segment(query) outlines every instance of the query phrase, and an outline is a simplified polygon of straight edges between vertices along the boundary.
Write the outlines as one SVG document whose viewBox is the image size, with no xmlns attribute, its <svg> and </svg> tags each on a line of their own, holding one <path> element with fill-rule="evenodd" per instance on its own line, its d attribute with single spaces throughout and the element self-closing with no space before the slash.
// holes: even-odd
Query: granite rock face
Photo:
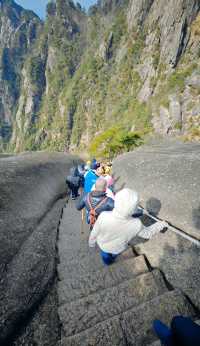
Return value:
<svg viewBox="0 0 200 346">
<path fill-rule="evenodd" d="M 200 164 L 200 144 L 187 144 L 171 141 L 167 141 L 161 144 L 148 145 L 127 154 L 122 155 L 117 158 L 114 163 L 114 169 L 116 176 L 120 176 L 119 185 L 125 184 L 126 187 L 133 188 L 138 191 L 140 195 L 141 205 L 161 218 L 169 221 L 176 226 L 188 233 L 195 236 L 200 239 L 200 213 L 199 196 L 200 192 L 199 188 Z"/>
<path fill-rule="evenodd" d="M 200 248 L 189 241 L 170 231 L 168 231 L 163 234 L 161 233 L 152 238 L 151 240 L 145 243 L 136 245 L 135 249 L 138 254 L 144 254 L 147 258 L 152 267 L 159 267 L 165 275 L 165 277 L 172 287 L 181 289 L 183 293 L 187 295 L 196 307 L 200 308 L 199 288 L 200 282 Z"/>
<path fill-rule="evenodd" d="M 134 27 L 144 25 L 148 30 L 148 35 L 152 34 L 155 30 L 160 38 L 159 42 L 160 46 L 161 58 L 163 58 L 166 63 L 170 64 L 173 68 L 177 63 L 181 55 L 183 54 L 189 39 L 190 25 L 193 20 L 199 11 L 200 5 L 199 1 L 193 0 L 185 2 L 181 0 L 175 2 L 171 0 L 167 2 L 163 0 L 132 0 L 130 3 L 130 9 L 128 12 L 128 22 L 129 30 Z"/>
<path fill-rule="evenodd" d="M 21 73 L 22 67 L 30 48 L 34 43 L 37 36 L 42 26 L 42 23 L 37 15 L 30 11 L 24 9 L 13 1 L 0 0 L 0 5 L 0 79 L 0 140 L 6 141 L 10 138 L 12 131 L 13 118 L 20 95 L 20 89 Z"/>
<path fill-rule="evenodd" d="M 73 160 L 77 161 L 77 158 L 66 154 L 35 153 L 0 159 L 0 240 L 1 244 L 0 257 L 0 261 L 1 265 L 0 270 L 1 279 L 0 286 L 0 338 L 1 344 L 6 343 L 26 316 L 40 301 L 45 295 L 48 287 L 54 278 L 55 272 L 56 242 L 57 230 L 62 208 L 64 204 L 63 196 L 66 194 L 65 178 L 69 169 L 73 164 Z"/>
</svg>

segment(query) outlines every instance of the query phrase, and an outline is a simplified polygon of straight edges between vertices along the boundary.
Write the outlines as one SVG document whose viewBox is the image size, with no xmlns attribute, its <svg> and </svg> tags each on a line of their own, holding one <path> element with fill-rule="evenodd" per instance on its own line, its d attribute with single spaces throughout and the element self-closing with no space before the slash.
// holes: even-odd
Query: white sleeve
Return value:
<svg viewBox="0 0 200 346">
<path fill-rule="evenodd" d="M 142 230 L 137 234 L 139 236 L 145 239 L 151 239 L 154 235 L 158 233 L 163 229 L 168 227 L 168 224 L 165 222 L 157 222 L 152 225 L 148 227 L 143 226 Z"/>
<path fill-rule="evenodd" d="M 136 219 L 131 218 L 131 224 L 128 230 L 127 231 L 126 233 L 125 231 L 123 232 L 124 236 L 126 234 L 126 240 L 128 244 L 135 236 L 140 235 L 138 234 L 142 231 L 143 225 L 140 219 L 138 218 L 134 218 Z"/>
<path fill-rule="evenodd" d="M 100 220 L 99 222 L 100 215 L 99 217 L 95 223 L 93 228 L 90 234 L 89 241 L 89 247 L 95 247 L 97 236 L 100 230 Z"/>
</svg>

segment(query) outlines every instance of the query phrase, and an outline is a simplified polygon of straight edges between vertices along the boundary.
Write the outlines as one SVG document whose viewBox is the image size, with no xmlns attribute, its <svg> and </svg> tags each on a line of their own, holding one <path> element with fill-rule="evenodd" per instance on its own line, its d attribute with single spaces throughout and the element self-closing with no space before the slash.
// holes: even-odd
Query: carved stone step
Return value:
<svg viewBox="0 0 200 346">
<path fill-rule="evenodd" d="M 182 292 L 176 290 L 168 292 L 132 309 L 114 317 L 97 324 L 93 327 L 71 337 L 62 338 L 61 345 L 64 346 L 86 346 L 90 345 L 95 346 L 104 346 L 106 345 L 111 346 L 115 345 L 122 346 L 128 345 L 133 346 L 146 346 L 157 339 L 152 328 L 152 321 L 155 319 L 159 319 L 168 324 L 169 324 L 174 315 L 180 315 L 193 316 L 194 312 L 192 307 L 181 293 Z"/>
<path fill-rule="evenodd" d="M 59 316 L 66 336 L 73 335 L 93 326 L 98 323 L 126 311 L 167 291 L 162 275 L 158 270 L 153 270 L 155 271 L 144 274 L 132 279 L 125 281 L 117 286 L 105 289 L 81 299 L 79 299 L 73 302 L 69 302 L 58 309 Z"/>
<path fill-rule="evenodd" d="M 148 272 L 148 269 L 145 260 L 143 256 L 137 256 L 139 257 L 132 258 L 122 261 L 117 262 L 109 266 L 102 266 L 102 268 L 92 273 L 82 274 L 79 269 L 78 274 L 79 273 L 81 275 L 77 275 L 77 270 L 74 269 L 75 275 L 69 275 L 64 267 L 62 271 L 58 266 L 60 281 L 58 282 L 59 302 L 60 305 L 79 298 L 85 297 L 100 290 L 107 288 L 112 287 L 124 281 L 135 277 L 141 274 Z"/>
</svg>

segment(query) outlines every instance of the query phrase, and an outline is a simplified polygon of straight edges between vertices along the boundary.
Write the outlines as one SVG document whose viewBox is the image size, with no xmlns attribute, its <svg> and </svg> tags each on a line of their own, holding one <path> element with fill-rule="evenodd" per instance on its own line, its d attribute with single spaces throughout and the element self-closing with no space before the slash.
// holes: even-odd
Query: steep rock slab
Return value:
<svg viewBox="0 0 200 346">
<path fill-rule="evenodd" d="M 155 236 L 152 240 L 142 244 L 138 244 L 135 248 L 138 254 L 144 254 L 148 259 L 152 267 L 158 267 L 164 272 L 165 276 L 168 281 L 173 287 L 181 289 L 185 294 L 189 296 L 194 305 L 196 305 L 200 310 L 200 297 L 199 293 L 200 281 L 200 249 L 198 248 L 189 241 L 184 239 L 177 235 L 169 231 L 164 234 L 159 234 Z"/>
<path fill-rule="evenodd" d="M 38 225 L 47 212 L 50 211 L 53 205 L 66 191 L 65 178 L 70 167 L 72 166 L 74 157 L 61 154 L 36 153 L 34 154 L 27 154 L 0 159 L 0 230 L 1 228 L 0 237 L 1 246 L 0 253 L 0 273 L 2 273 L 8 264 L 18 252 L 22 244 Z"/>
<path fill-rule="evenodd" d="M 48 291 L 48 295 L 43 299 L 40 305 L 37 310 L 29 321 L 29 323 L 24 326 L 20 332 L 19 336 L 17 336 L 11 346 L 23 346 L 21 345 L 30 346 L 34 345 L 41 346 L 58 346 L 58 341 L 60 338 L 60 324 L 59 319 L 57 313 L 57 300 L 56 281 Z"/>
<path fill-rule="evenodd" d="M 114 163 L 114 170 L 116 177 L 121 177 L 118 181 L 118 187 L 124 186 L 135 189 L 139 192 L 142 206 L 160 217 L 169 221 L 186 232 L 200 239 L 200 204 L 199 200 L 200 190 L 199 180 L 200 172 L 200 144 L 183 143 L 166 141 L 160 144 L 144 146 L 132 152 L 119 156 Z"/>
<path fill-rule="evenodd" d="M 26 318 L 29 311 L 47 294 L 48 286 L 52 283 L 55 272 L 55 248 L 57 232 L 57 225 L 60 215 L 60 211 L 62 207 L 62 201 L 58 201 L 55 205 L 53 209 L 38 227 L 33 232 L 22 245 L 20 250 L 8 267 L 8 270 L 1 284 L 1 290 L 0 297 L 1 301 L 0 310 L 1 314 L 0 323 L 0 340 L 4 345 L 21 325 L 26 324 Z M 48 325 L 48 318 L 45 324 Z"/>
<path fill-rule="evenodd" d="M 40 300 L 46 292 L 45 291 L 53 277 L 55 268 L 55 248 L 58 224 L 61 212 L 64 202 L 61 198 L 65 193 L 66 189 L 65 182 L 65 177 L 70 167 L 77 158 L 63 154 L 35 153 L 0 159 L 0 240 L 1 244 L 0 257 L 1 268 L 0 299 L 0 340 L 2 344 L 11 336 L 18 324 L 25 318 L 27 314 Z"/>
</svg>

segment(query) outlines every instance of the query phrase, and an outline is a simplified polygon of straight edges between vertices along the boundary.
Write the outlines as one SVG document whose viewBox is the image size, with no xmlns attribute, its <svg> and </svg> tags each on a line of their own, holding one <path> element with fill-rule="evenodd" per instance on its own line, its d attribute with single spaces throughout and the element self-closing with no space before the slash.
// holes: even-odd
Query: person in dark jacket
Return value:
<svg viewBox="0 0 200 346">
<path fill-rule="evenodd" d="M 84 184 L 85 178 L 84 179 L 85 171 L 85 166 L 84 164 L 80 164 L 79 166 L 78 164 L 78 172 L 80 179 L 80 187 L 84 188 Z"/>
<path fill-rule="evenodd" d="M 105 179 L 101 178 L 100 178 L 96 181 L 95 186 L 95 190 L 87 194 L 86 194 L 78 201 L 76 206 L 78 210 L 82 210 L 85 206 L 87 214 L 87 220 L 89 224 L 90 222 L 89 217 L 90 209 L 91 209 L 90 205 L 91 204 L 92 208 L 96 208 L 97 206 L 96 213 L 97 217 L 99 216 L 101 212 L 106 211 L 111 211 L 114 207 L 114 200 L 106 195 L 106 193 L 107 183 Z M 90 199 L 90 204 L 88 203 L 88 196 Z M 101 203 L 104 199 L 105 201 L 106 202 L 102 203 Z M 99 207 L 98 209 L 98 205 L 100 205 Z"/>
<path fill-rule="evenodd" d="M 72 199 L 76 199 L 78 196 L 78 191 L 80 186 L 81 180 L 79 174 L 78 168 L 76 167 L 72 167 L 70 170 L 70 174 L 68 175 L 66 179 L 66 183 L 71 192 L 71 195 Z"/>
</svg>

